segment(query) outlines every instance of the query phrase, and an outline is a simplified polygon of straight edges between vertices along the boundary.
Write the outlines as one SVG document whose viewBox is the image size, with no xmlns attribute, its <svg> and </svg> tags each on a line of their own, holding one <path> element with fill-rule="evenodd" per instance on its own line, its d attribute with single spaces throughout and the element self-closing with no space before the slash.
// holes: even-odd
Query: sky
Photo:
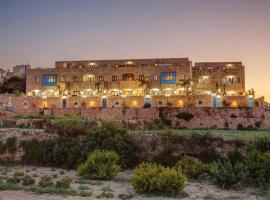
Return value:
<svg viewBox="0 0 270 200">
<path fill-rule="evenodd" d="M 257 96 L 265 96 L 270 102 L 270 0 L 0 0 L 0 68 L 10 68 L 17 64 L 25 64 L 29 63 L 34 67 L 54 67 L 55 60 L 79 60 L 145 58 L 188 57 L 192 62 L 221 61 L 242 61 L 246 68 L 246 90 L 254 88 Z"/>
</svg>

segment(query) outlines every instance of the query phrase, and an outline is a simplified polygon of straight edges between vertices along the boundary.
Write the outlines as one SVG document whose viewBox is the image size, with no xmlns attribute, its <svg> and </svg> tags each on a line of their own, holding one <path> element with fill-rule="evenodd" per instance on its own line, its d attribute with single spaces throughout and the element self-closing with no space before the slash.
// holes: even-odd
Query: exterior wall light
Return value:
<svg viewBox="0 0 270 200">
<path fill-rule="evenodd" d="M 133 107 L 137 107 L 137 101 L 133 101 Z"/>
</svg>

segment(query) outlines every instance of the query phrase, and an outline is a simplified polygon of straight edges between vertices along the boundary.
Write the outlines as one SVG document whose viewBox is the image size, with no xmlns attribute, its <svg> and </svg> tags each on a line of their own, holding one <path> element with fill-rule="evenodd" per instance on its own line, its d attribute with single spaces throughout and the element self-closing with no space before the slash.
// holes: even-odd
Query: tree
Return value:
<svg viewBox="0 0 270 200">
<path fill-rule="evenodd" d="M 189 93 L 189 89 L 192 84 L 192 83 L 191 79 L 180 79 L 178 83 L 177 82 L 177 86 L 180 86 L 184 88 L 185 100 L 185 105 L 186 107 L 190 105 L 191 99 L 192 98 L 188 97 Z"/>
<path fill-rule="evenodd" d="M 184 92 L 186 96 L 187 95 L 189 94 L 188 88 L 189 89 L 192 83 L 191 79 L 180 79 L 178 83 L 177 82 L 177 86 L 180 86 L 184 88 Z"/>
<path fill-rule="evenodd" d="M 10 78 L 4 81 L 4 82 L 0 88 L 0 92 L 3 93 L 17 93 L 15 94 L 21 93 L 25 93 L 26 89 L 26 83 L 25 78 L 23 78 L 16 76 L 14 76 Z"/>
<path fill-rule="evenodd" d="M 150 86 L 150 78 L 149 77 L 145 77 L 143 80 L 139 80 L 140 82 L 139 87 L 141 87 L 143 91 L 144 88 L 145 90 L 147 95 L 149 92 L 148 93 Z"/>
<path fill-rule="evenodd" d="M 97 93 L 100 93 L 100 89 L 101 83 L 100 81 L 96 81 L 95 84 L 95 88 L 97 89 Z"/>
</svg>

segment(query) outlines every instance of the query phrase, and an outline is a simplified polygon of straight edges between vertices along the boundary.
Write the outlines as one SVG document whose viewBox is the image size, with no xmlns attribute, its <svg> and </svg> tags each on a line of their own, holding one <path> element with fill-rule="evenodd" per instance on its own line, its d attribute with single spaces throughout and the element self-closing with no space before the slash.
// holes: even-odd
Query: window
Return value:
<svg viewBox="0 0 270 200">
<path fill-rule="evenodd" d="M 144 75 L 139 75 L 139 79 L 140 81 L 144 80 Z"/>
<path fill-rule="evenodd" d="M 104 81 L 104 76 L 99 76 L 99 81 Z"/>
<path fill-rule="evenodd" d="M 114 101 L 114 107 L 120 107 L 120 102 L 118 101 Z"/>
<path fill-rule="evenodd" d="M 201 100 L 200 99 L 197 103 L 198 106 L 203 106 L 203 101 Z"/>
<path fill-rule="evenodd" d="M 158 101 L 158 106 L 162 106 L 163 105 L 163 101 Z"/>
<path fill-rule="evenodd" d="M 28 101 L 24 101 L 23 104 L 23 108 L 26 109 L 28 108 Z"/>
<path fill-rule="evenodd" d="M 45 86 L 56 86 L 57 84 L 57 75 L 55 74 L 46 74 L 42 76 L 42 85 Z"/>
<path fill-rule="evenodd" d="M 161 84 L 176 84 L 176 72 L 161 72 L 161 76 L 160 81 Z"/>
<path fill-rule="evenodd" d="M 208 84 L 209 82 L 209 76 L 202 76 L 200 77 L 198 82 L 200 83 L 198 84 Z"/>
<path fill-rule="evenodd" d="M 117 76 L 112 76 L 112 81 L 117 81 Z"/>
<path fill-rule="evenodd" d="M 131 81 L 135 80 L 134 74 L 128 73 L 127 74 L 123 74 L 122 79 L 124 81 Z"/>
<path fill-rule="evenodd" d="M 79 102 L 75 101 L 73 104 L 73 105 L 75 108 L 79 107 Z"/>
<path fill-rule="evenodd" d="M 158 77 L 157 78 L 157 74 L 154 74 L 153 76 L 153 80 L 156 81 L 157 81 Z"/>
<path fill-rule="evenodd" d="M 37 76 L 33 78 L 33 82 L 39 82 L 40 80 L 39 76 Z"/>
<path fill-rule="evenodd" d="M 61 76 L 60 79 L 61 82 L 65 82 L 65 77 L 63 76 Z"/>
<path fill-rule="evenodd" d="M 185 78 L 185 74 L 180 74 L 180 80 L 184 80 Z"/>
<path fill-rule="evenodd" d="M 80 96 L 81 92 L 80 94 L 80 91 L 73 91 L 72 95 L 75 96 Z"/>
<path fill-rule="evenodd" d="M 95 76 L 91 74 L 87 74 L 83 76 L 83 80 L 86 82 L 94 82 L 95 80 Z"/>
<path fill-rule="evenodd" d="M 229 76 L 228 78 L 227 76 L 226 82 L 229 84 L 233 84 L 240 83 L 240 78 L 238 77 L 233 76 Z"/>
<path fill-rule="evenodd" d="M 133 93 L 133 91 L 131 90 L 124 90 L 123 93 L 123 95 L 128 96 L 132 95 Z"/>
<path fill-rule="evenodd" d="M 119 91 L 117 90 L 112 90 L 111 93 L 112 96 L 118 96 L 119 95 Z"/>
<path fill-rule="evenodd" d="M 75 76 L 73 78 L 74 83 L 75 82 L 79 82 L 79 77 Z"/>
</svg>

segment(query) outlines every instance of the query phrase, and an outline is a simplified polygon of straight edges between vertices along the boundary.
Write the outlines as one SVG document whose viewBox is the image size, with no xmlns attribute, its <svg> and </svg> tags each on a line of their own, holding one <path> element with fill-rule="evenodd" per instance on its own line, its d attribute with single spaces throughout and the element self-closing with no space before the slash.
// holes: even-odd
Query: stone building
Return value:
<svg viewBox="0 0 270 200">
<path fill-rule="evenodd" d="M 36 107 L 53 107 L 60 108 L 83 107 L 170 107 L 196 106 L 199 107 L 219 107 L 224 106 L 225 100 L 229 106 L 248 106 L 248 99 L 245 95 L 245 86 L 244 67 L 241 62 L 233 63 L 197 63 L 192 68 L 192 62 L 187 58 L 158 58 L 156 59 L 136 59 L 114 60 L 65 61 L 56 61 L 55 68 L 44 68 L 28 69 L 26 77 L 26 92 L 27 96 L 36 99 L 34 103 Z"/>
</svg>

